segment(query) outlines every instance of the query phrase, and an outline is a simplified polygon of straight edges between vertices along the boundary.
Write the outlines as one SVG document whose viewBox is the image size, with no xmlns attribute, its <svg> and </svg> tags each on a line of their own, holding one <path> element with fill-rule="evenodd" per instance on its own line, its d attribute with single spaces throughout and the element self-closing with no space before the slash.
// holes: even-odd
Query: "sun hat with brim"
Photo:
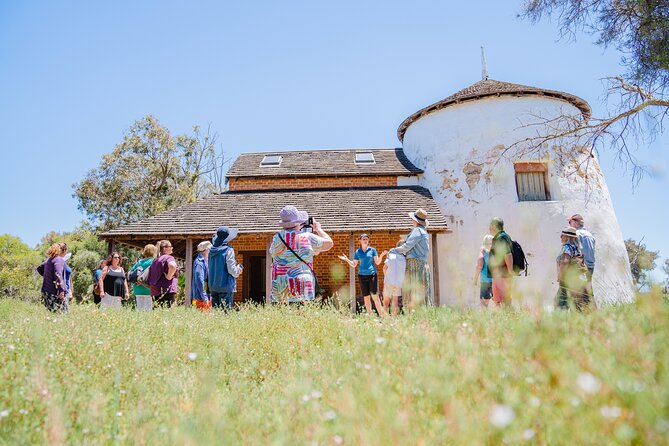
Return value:
<svg viewBox="0 0 669 446">
<path fill-rule="evenodd" d="M 294 206 L 288 205 L 281 209 L 280 214 L 280 218 L 279 225 L 284 228 L 292 228 L 299 224 L 304 223 L 308 218 L 308 213 L 305 211 L 300 211 Z"/>
<path fill-rule="evenodd" d="M 63 256 L 63 260 L 67 262 L 72 257 L 72 253 L 70 252 L 69 252 Z"/>
<path fill-rule="evenodd" d="M 409 212 L 408 215 L 411 219 L 415 221 L 420 225 L 425 227 L 429 225 L 429 221 L 427 219 L 427 212 L 424 210 L 419 208 L 414 212 Z"/>
<path fill-rule="evenodd" d="M 577 237 L 577 234 L 576 229 L 575 229 L 571 227 L 566 227 L 561 231 L 561 235 L 565 235 L 571 237 Z"/>
<path fill-rule="evenodd" d="M 220 246 L 224 243 L 228 243 L 238 236 L 238 229 L 234 228 L 230 228 L 226 226 L 222 226 L 217 229 L 216 234 L 212 237 L 213 246 L 216 247 Z"/>
</svg>

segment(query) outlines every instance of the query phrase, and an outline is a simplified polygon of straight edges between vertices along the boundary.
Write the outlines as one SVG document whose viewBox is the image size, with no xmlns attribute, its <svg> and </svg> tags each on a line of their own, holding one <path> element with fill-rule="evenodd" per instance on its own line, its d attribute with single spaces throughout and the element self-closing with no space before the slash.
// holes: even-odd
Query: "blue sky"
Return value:
<svg viewBox="0 0 669 446">
<path fill-rule="evenodd" d="M 219 134 L 228 157 L 247 151 L 357 147 L 397 147 L 396 126 L 413 112 L 481 79 L 480 46 L 485 45 L 490 75 L 494 79 L 565 91 L 586 99 L 600 117 L 606 112 L 601 78 L 621 72 L 619 53 L 592 45 L 590 36 L 579 35 L 576 42 L 559 41 L 555 24 L 547 21 L 534 25 L 516 18 L 521 1 L 454 2 L 432 1 L 322 2 L 118 1 L 112 2 L 0 0 L 0 126 L 3 167 L 0 184 L 4 192 L 0 231 L 18 236 L 33 245 L 49 230 L 71 230 L 83 218 L 72 196 L 72 186 L 121 140 L 123 133 L 133 121 L 152 113 L 175 134 L 189 130 L 193 124 L 210 125 Z M 664 235 L 664 222 L 669 220 L 668 198 L 669 136 L 668 131 L 652 144 L 636 147 L 635 155 L 657 173 L 633 187 L 629 172 L 605 149 L 599 154 L 624 236 L 644 240 L 647 246 L 669 257 L 669 238 Z"/>
</svg>

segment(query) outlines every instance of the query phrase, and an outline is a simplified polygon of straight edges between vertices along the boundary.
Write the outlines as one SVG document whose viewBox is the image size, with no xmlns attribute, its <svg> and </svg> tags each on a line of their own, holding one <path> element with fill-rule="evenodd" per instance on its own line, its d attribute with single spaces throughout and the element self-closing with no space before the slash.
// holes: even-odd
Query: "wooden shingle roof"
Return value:
<svg viewBox="0 0 669 446">
<path fill-rule="evenodd" d="M 176 208 L 137 222 L 126 224 L 101 234 L 101 238 L 121 240 L 159 237 L 211 236 L 220 225 L 239 228 L 240 233 L 272 233 L 278 229 L 279 212 L 282 207 L 290 204 L 307 211 L 321 223 L 326 231 L 345 231 L 404 230 L 409 228 L 411 222 L 406 214 L 420 207 L 427 211 L 430 223 L 429 230 L 437 232 L 447 231 L 447 222 L 428 190 L 418 186 L 398 186 L 370 188 L 262 191 L 240 191 L 220 193 L 190 204 Z"/>
<path fill-rule="evenodd" d="M 465 88 L 442 100 L 420 110 L 405 119 L 400 125 L 397 132 L 398 139 L 402 142 L 406 131 L 411 124 L 426 115 L 455 104 L 487 97 L 509 95 L 539 95 L 551 97 L 563 100 L 570 103 L 579 109 L 587 122 L 591 115 L 591 109 L 588 103 L 584 100 L 574 95 L 558 91 L 544 89 L 528 86 L 489 79 L 485 79 Z"/>
<path fill-rule="evenodd" d="M 419 174 L 424 172 L 410 162 L 401 148 L 389 148 L 385 149 L 353 149 L 294 151 L 254 153 L 244 153 L 237 158 L 227 173 L 227 178 L 256 177 L 290 177 L 309 176 L 313 177 L 334 176 L 349 176 L 362 175 L 371 176 L 388 175 L 407 176 Z M 355 164 L 355 156 L 356 152 L 370 152 L 374 155 L 375 163 L 371 164 Z M 279 167 L 261 167 L 261 162 L 266 155 L 280 155 L 282 159 Z"/>
</svg>

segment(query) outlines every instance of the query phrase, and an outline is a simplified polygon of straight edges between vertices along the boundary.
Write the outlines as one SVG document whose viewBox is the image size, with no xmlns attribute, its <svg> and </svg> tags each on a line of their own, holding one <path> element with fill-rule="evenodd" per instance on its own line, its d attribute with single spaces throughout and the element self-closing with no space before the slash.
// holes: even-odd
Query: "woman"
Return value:
<svg viewBox="0 0 669 446">
<path fill-rule="evenodd" d="M 99 287 L 102 292 L 101 297 L 101 308 L 110 308 L 121 309 L 122 301 L 129 293 L 125 272 L 122 266 L 122 258 L 119 252 L 113 251 L 107 259 L 107 266 L 104 268 L 99 280 Z"/>
<path fill-rule="evenodd" d="M 360 239 L 360 247 L 355 252 L 353 261 L 344 254 L 339 255 L 338 258 L 342 260 L 355 269 L 359 264 L 358 277 L 361 291 L 368 316 L 372 316 L 372 309 L 370 295 L 374 302 L 377 312 L 381 316 L 387 315 L 378 296 L 378 281 L 376 267 L 375 265 L 380 265 L 383 258 L 388 252 L 384 250 L 379 256 L 376 249 L 369 246 L 370 237 L 366 234 L 361 234 Z"/>
<path fill-rule="evenodd" d="M 37 268 L 38 273 L 43 277 L 43 283 L 41 289 L 43 302 L 45 306 L 49 311 L 66 313 L 68 311 L 67 288 L 65 277 L 65 264 L 63 257 L 67 252 L 67 245 L 63 243 L 53 243 L 47 252 L 48 258 L 41 264 Z"/>
<path fill-rule="evenodd" d="M 208 256 L 212 243 L 208 241 L 204 241 L 198 244 L 197 249 L 198 254 L 193 264 L 193 274 L 191 294 L 193 302 L 196 308 L 203 312 L 209 311 L 212 307 L 210 298 L 205 289 L 205 284 L 208 278 Z"/>
<path fill-rule="evenodd" d="M 133 289 L 136 299 L 136 311 L 152 311 L 152 301 L 150 289 L 147 284 L 138 282 L 133 284 Z M 156 246 L 152 244 L 147 244 L 143 249 L 142 254 L 142 258 L 135 263 L 131 269 L 130 273 L 137 270 L 140 270 L 139 274 L 151 266 L 156 253 Z"/>
<path fill-rule="evenodd" d="M 101 296 L 102 292 L 99 284 L 99 280 L 105 267 L 107 266 L 107 259 L 102 259 L 99 263 L 99 267 L 93 273 L 94 282 L 93 291 L 93 300 L 95 304 L 100 304 L 101 300 Z"/>
<path fill-rule="evenodd" d="M 570 300 L 572 301 L 576 309 L 580 312 L 588 308 L 590 302 L 588 294 L 586 290 L 587 278 L 586 273 L 587 271 L 579 245 L 578 236 L 575 228 L 570 227 L 562 229 L 561 236 L 562 245 L 560 253 L 557 258 L 557 267 L 559 287 L 557 298 L 557 307 L 564 309 L 568 309 Z"/>
<path fill-rule="evenodd" d="M 480 285 L 480 294 L 479 292 L 480 302 L 482 307 L 487 307 L 492 297 L 492 278 L 488 266 L 489 255 L 492 244 L 493 236 L 488 234 L 484 237 L 482 246 L 481 247 L 477 262 L 476 272 L 473 280 L 474 286 Z"/>
<path fill-rule="evenodd" d="M 299 211 L 293 206 L 285 206 L 280 212 L 280 224 L 284 229 L 274 235 L 270 248 L 270 252 L 272 256 L 272 281 L 270 301 L 274 303 L 292 303 L 313 301 L 315 297 L 315 283 L 313 271 L 313 258 L 320 253 L 330 250 L 333 246 L 332 239 L 322 228 L 319 222 L 314 219 L 312 224 L 313 232 L 301 232 L 301 228 L 308 218 L 307 212 Z"/>
<path fill-rule="evenodd" d="M 175 259 L 172 255 L 173 247 L 169 240 L 160 240 L 157 245 L 157 249 L 159 256 L 150 266 L 149 277 L 149 282 L 151 295 L 155 303 L 166 308 L 172 306 L 175 301 L 178 288 L 178 265 Z"/>
<path fill-rule="evenodd" d="M 386 313 L 390 312 L 390 305 L 392 300 L 392 315 L 397 316 L 399 312 L 399 300 L 402 293 L 402 286 L 404 281 L 406 266 L 406 259 L 404 255 L 396 252 L 389 252 L 383 268 L 384 278 L 383 303 Z M 399 247 L 405 242 L 402 237 L 396 246 Z"/>
<path fill-rule="evenodd" d="M 406 265 L 405 280 L 403 286 L 403 301 L 405 306 L 410 308 L 425 304 L 429 306 L 433 305 L 430 286 L 430 279 L 429 266 L 427 262 L 429 253 L 429 237 L 426 228 L 429 224 L 426 211 L 422 209 L 418 209 L 414 212 L 409 212 L 408 215 L 412 221 L 413 229 L 404 243 L 400 246 L 392 249 L 391 251 L 406 255 Z"/>
</svg>

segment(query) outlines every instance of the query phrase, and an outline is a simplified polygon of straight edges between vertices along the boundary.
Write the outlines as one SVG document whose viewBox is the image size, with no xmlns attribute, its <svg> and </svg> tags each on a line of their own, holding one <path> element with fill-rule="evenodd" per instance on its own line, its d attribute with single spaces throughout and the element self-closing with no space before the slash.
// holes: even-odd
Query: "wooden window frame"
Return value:
<svg viewBox="0 0 669 446">
<path fill-rule="evenodd" d="M 548 164 L 544 161 L 521 161 L 519 162 L 514 162 L 514 177 L 518 201 L 528 202 L 529 201 L 552 201 L 549 185 L 548 170 Z M 518 173 L 543 173 L 544 188 L 545 194 L 545 200 L 521 200 L 518 179 Z"/>
</svg>

